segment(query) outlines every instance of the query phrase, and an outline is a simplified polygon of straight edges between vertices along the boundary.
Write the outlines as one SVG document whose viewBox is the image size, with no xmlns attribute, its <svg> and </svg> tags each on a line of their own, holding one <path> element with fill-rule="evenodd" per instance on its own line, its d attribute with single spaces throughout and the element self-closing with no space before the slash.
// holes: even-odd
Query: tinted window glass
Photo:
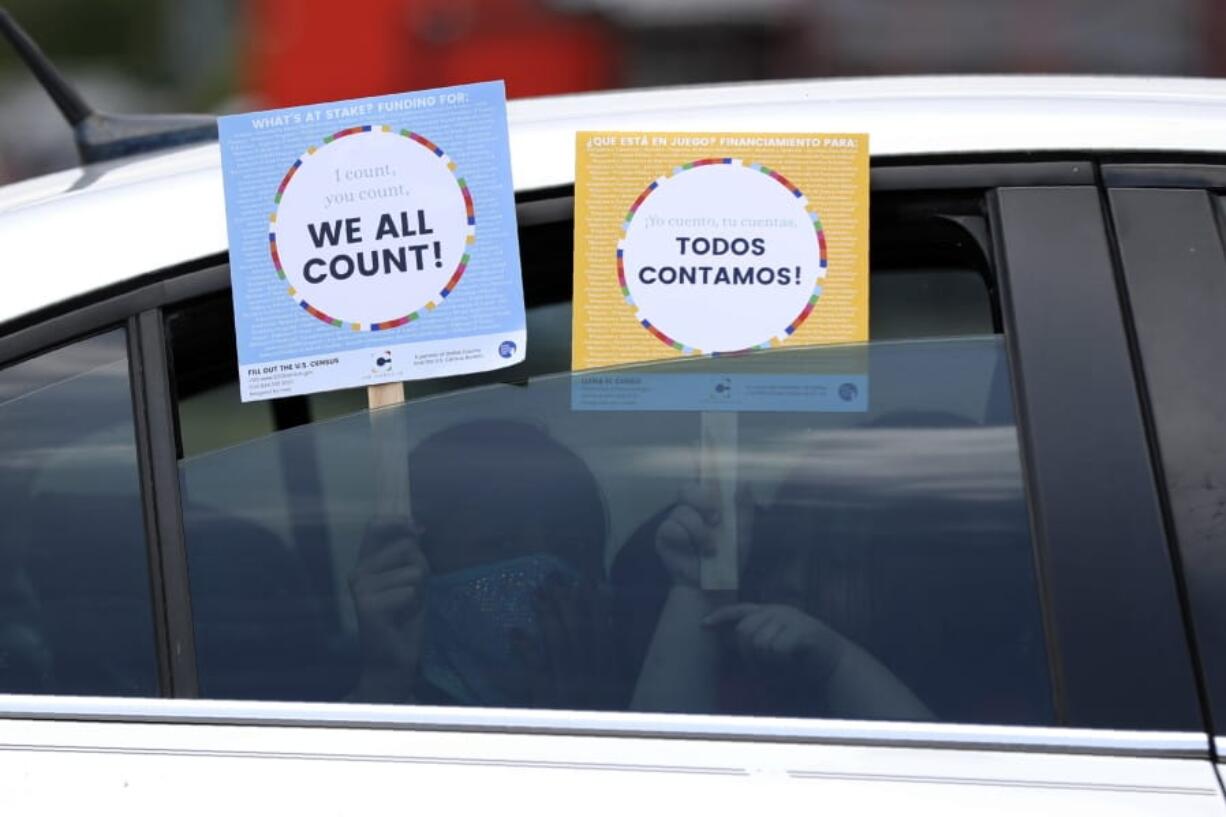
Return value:
<svg viewBox="0 0 1226 817">
<path fill-rule="evenodd" d="M 874 212 L 871 229 L 870 318 L 870 339 L 875 340 L 910 339 L 924 337 L 948 337 L 1000 333 L 999 311 L 995 308 L 995 277 L 982 242 L 986 240 L 986 227 L 981 217 L 965 215 L 956 217 L 940 214 L 952 210 L 975 209 L 974 203 L 945 202 L 935 211 L 907 197 L 897 201 L 880 196 L 873 201 Z"/>
<path fill-rule="evenodd" d="M 0 516 L 4 533 L 0 545 L 0 691 L 100 695 L 157 695 L 157 686 L 148 565 L 140 499 L 125 333 L 118 330 L 59 349 L 0 371 Z"/>
<path fill-rule="evenodd" d="M 289 429 L 240 445 L 183 459 L 181 470 L 202 692 L 211 697 L 395 701 L 462 705 L 695 711 L 719 713 L 1047 724 L 1053 717 L 1031 542 L 1003 342 L 989 337 L 788 351 L 623 370 L 616 388 L 652 392 L 663 377 L 695 377 L 644 410 L 628 410 L 622 398 L 584 400 L 592 381 L 568 374 L 461 391 L 370 414 L 362 413 Z M 703 590 L 699 561 L 719 507 L 693 486 L 701 428 L 715 414 L 736 431 L 735 472 L 721 471 L 739 488 L 736 590 Z M 411 515 L 380 516 L 380 468 L 372 454 L 393 423 L 406 433 Z M 759 411 L 698 411 L 743 392 L 756 394 Z M 818 409 L 798 409 L 795 394 L 817 395 Z"/>
</svg>

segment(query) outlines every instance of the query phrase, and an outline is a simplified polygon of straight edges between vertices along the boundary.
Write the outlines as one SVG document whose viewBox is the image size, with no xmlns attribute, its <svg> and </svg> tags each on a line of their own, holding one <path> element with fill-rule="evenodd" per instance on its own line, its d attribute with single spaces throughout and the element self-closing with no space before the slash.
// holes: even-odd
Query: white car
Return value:
<svg viewBox="0 0 1226 817">
<path fill-rule="evenodd" d="M 388 411 L 409 430 L 417 531 L 385 533 L 394 548 L 413 537 L 430 562 L 415 588 L 425 631 L 402 625 L 406 655 L 374 645 L 378 603 L 404 591 L 374 567 L 372 433 L 364 393 L 341 392 L 252 404 L 239 403 L 218 145 L 212 142 L 94 164 L 0 189 L 0 679 L 0 800 L 6 813 L 409 813 L 425 807 L 465 813 L 942 814 L 1226 814 L 1214 729 L 1226 706 L 1226 262 L 1222 239 L 1226 182 L 1226 82 L 1193 80 L 952 77 L 764 84 L 602 94 L 510 103 L 511 141 L 529 325 L 527 363 L 484 375 L 408 385 L 409 402 Z M 738 466 L 747 492 L 740 602 L 755 605 L 757 628 L 714 623 L 661 633 L 662 609 L 696 595 L 674 544 L 705 524 L 686 492 L 698 415 L 574 410 L 569 362 L 574 132 L 612 130 L 868 132 L 872 143 L 870 344 L 773 353 L 735 360 L 737 371 L 868 373 L 868 412 L 742 414 Z M 642 678 L 653 660 L 705 667 L 655 695 Z M 719 376 L 726 360 L 686 364 Z"/>
</svg>

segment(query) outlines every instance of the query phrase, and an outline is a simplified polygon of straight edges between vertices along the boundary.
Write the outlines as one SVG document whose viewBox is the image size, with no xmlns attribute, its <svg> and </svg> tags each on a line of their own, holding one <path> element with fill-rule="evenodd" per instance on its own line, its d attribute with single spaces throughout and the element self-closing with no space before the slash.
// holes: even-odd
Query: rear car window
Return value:
<svg viewBox="0 0 1226 817">
<path fill-rule="evenodd" d="M 521 228 L 531 350 L 526 365 L 484 375 L 405 384 L 409 402 L 371 416 L 359 391 L 238 407 L 228 299 L 222 294 L 168 311 L 167 324 L 179 414 L 184 519 L 202 695 L 217 698 L 396 702 L 425 704 L 1048 724 L 1054 715 L 1011 388 L 992 270 L 976 235 L 943 216 L 875 200 L 872 284 L 874 343 L 623 369 L 605 374 L 629 385 L 671 375 L 705 378 L 715 399 L 759 376 L 787 393 L 825 376 L 830 399 L 821 411 L 789 407 L 737 416 L 740 577 L 736 591 L 704 591 L 696 565 L 714 520 L 695 481 L 704 411 L 582 407 L 578 395 L 589 381 L 569 369 L 570 223 L 554 222 Z M 390 422 L 407 435 L 411 519 L 379 516 L 374 454 Z"/>
<path fill-rule="evenodd" d="M 366 413 L 305 425 L 180 463 L 202 694 L 212 697 L 396 701 L 455 705 L 687 711 L 734 714 L 1045 723 L 1052 717 L 1033 556 L 1003 342 L 990 336 L 763 355 L 733 375 L 707 361 L 682 367 L 680 373 L 736 379 L 768 361 L 773 371 L 836 371 L 867 365 L 872 408 L 864 412 L 744 412 L 738 417 L 742 579 L 737 593 L 705 593 L 695 579 L 706 508 L 694 494 L 700 411 L 577 411 L 572 401 L 581 374 L 466 390 L 385 410 L 379 424 L 402 423 L 409 438 L 412 523 L 377 518 L 373 450 L 381 441 Z M 623 378 L 667 377 L 653 367 L 618 371 Z M 678 667 L 659 666 L 694 650 Z"/>
</svg>

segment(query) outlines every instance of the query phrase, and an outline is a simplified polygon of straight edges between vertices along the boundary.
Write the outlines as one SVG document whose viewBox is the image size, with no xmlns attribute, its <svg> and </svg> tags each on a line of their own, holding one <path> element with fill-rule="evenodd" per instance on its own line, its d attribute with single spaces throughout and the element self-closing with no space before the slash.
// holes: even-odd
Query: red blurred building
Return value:
<svg viewBox="0 0 1226 817">
<path fill-rule="evenodd" d="M 273 107 L 499 78 L 507 80 L 508 95 L 519 97 L 620 87 L 787 77 L 929 73 L 1011 73 L 1020 72 L 1226 75 L 1226 0 L 916 0 L 904 3 L 897 0 L 338 0 L 241 0 L 246 32 L 241 71 L 243 89 L 255 107 Z"/>
<path fill-rule="evenodd" d="M 606 22 L 592 14 L 570 12 L 541 0 L 347 0 L 325 3 L 320 0 L 247 0 L 244 9 L 246 33 L 243 58 L 243 89 L 258 107 L 277 107 L 501 78 L 507 81 L 508 96 L 531 96 L 615 87 L 618 77 L 616 34 Z"/>
</svg>

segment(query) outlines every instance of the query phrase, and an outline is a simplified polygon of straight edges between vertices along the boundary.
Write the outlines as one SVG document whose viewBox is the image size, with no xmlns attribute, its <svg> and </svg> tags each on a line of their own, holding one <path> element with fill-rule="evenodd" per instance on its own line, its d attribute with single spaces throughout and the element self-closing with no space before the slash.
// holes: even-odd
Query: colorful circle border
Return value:
<svg viewBox="0 0 1226 817">
<path fill-rule="evenodd" d="M 396 130 L 390 125 L 361 125 L 344 129 L 323 138 L 321 145 L 325 146 L 343 137 L 368 132 L 394 133 L 417 143 L 442 159 L 455 179 L 464 201 L 467 221 L 466 249 L 447 283 L 439 293 L 439 301 L 446 299 L 457 286 L 471 259 L 471 248 L 475 241 L 475 213 L 472 195 L 464 178 L 458 174 L 457 166 L 440 147 L 422 135 L 407 129 Z M 313 306 L 303 298 L 293 286 L 288 286 L 288 293 L 304 311 L 325 323 L 338 328 L 348 327 L 354 331 L 384 331 L 397 328 L 419 319 L 423 310 L 429 312 L 438 307 L 438 302 L 430 301 L 423 307 L 413 312 L 388 321 L 369 324 L 364 328 L 361 323 L 349 323 L 333 317 Z M 291 180 L 306 159 L 315 154 L 322 147 L 312 145 L 291 165 L 278 186 L 274 201 L 278 210 L 282 198 Z M 271 258 L 278 278 L 285 282 L 286 278 L 279 255 L 276 236 L 277 209 L 270 215 L 269 241 Z"/>
<path fill-rule="evenodd" d="M 616 265 L 619 288 L 627 304 L 633 307 L 637 307 L 626 283 L 623 255 L 624 244 L 632 221 L 640 207 L 659 186 L 662 180 L 673 177 L 687 170 L 708 165 L 737 163 L 744 167 L 761 172 L 778 182 L 795 197 L 807 203 L 807 199 L 799 188 L 780 173 L 760 163 L 749 163 L 730 157 L 700 159 L 679 165 L 664 176 L 652 181 L 634 201 L 620 227 L 621 236 L 617 244 Z M 828 268 L 827 240 L 820 218 L 812 206 L 806 203 L 805 208 L 814 227 L 819 248 L 819 275 L 809 298 L 801 312 L 783 331 L 789 338 L 811 314 L 822 294 L 821 280 Z M 646 319 L 639 318 L 640 325 L 664 344 L 684 354 L 702 354 L 701 350 L 688 347 L 664 333 Z M 712 357 L 738 355 L 771 348 L 770 338 L 759 345 L 740 350 L 710 353 Z"/>
</svg>

